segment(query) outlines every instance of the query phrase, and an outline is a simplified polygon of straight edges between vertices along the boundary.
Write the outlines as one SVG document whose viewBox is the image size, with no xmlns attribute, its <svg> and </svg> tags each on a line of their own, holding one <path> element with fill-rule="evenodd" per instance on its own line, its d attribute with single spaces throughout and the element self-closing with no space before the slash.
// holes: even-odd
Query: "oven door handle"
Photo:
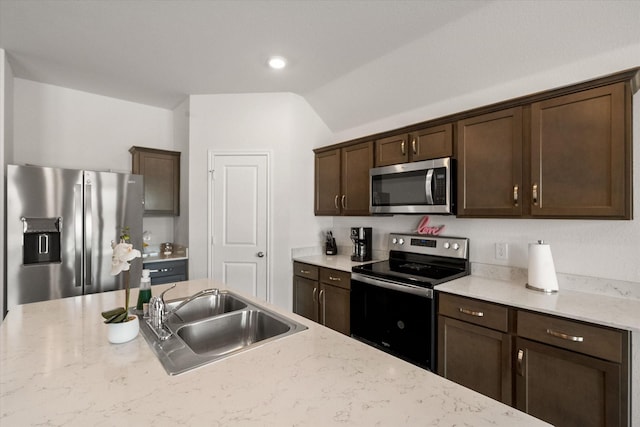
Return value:
<svg viewBox="0 0 640 427">
<path fill-rule="evenodd" d="M 429 299 L 433 299 L 433 290 L 426 288 L 411 285 L 377 278 L 372 278 L 368 276 L 351 272 L 351 281 L 358 281 L 367 284 L 397 291 L 411 294 Z"/>
</svg>

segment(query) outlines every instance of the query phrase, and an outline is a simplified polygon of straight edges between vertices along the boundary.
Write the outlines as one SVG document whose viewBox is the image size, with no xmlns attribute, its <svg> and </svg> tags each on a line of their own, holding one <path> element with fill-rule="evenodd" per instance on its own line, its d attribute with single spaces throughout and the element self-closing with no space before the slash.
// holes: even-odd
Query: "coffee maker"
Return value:
<svg viewBox="0 0 640 427">
<path fill-rule="evenodd" d="M 353 243 L 353 252 L 351 258 L 352 261 L 364 262 L 372 259 L 372 227 L 352 227 L 350 237 Z"/>
</svg>

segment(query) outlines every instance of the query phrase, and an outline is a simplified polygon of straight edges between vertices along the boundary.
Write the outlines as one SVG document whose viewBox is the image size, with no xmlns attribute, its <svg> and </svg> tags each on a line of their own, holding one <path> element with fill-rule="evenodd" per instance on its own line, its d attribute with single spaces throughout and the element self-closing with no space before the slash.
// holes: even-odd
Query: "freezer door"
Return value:
<svg viewBox="0 0 640 427">
<path fill-rule="evenodd" d="M 6 271 L 7 275 L 7 309 L 10 310 L 14 305 L 79 295 L 82 293 L 82 216 L 76 215 L 76 209 L 82 206 L 82 171 L 39 167 L 7 165 L 6 215 L 7 245 L 6 251 L 7 257 Z"/>
<path fill-rule="evenodd" d="M 141 175 L 102 172 L 84 171 L 84 190 L 86 194 L 84 204 L 85 230 L 85 242 L 84 273 L 85 279 L 84 292 L 88 294 L 114 290 L 124 288 L 125 272 L 113 277 L 110 273 L 111 269 L 112 243 L 118 241 L 122 228 L 129 227 L 131 242 L 136 249 L 142 250 L 143 183 Z M 131 262 L 129 277 L 131 287 L 138 287 L 142 270 L 142 258 L 137 258 Z"/>
</svg>

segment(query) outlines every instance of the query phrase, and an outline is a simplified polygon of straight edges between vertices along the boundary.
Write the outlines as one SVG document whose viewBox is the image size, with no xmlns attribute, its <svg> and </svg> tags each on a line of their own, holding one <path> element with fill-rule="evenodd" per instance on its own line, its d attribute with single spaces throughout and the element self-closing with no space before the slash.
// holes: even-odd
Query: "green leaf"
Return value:
<svg viewBox="0 0 640 427">
<path fill-rule="evenodd" d="M 124 307 L 121 307 L 106 311 L 105 311 L 101 313 L 102 317 L 107 320 L 105 323 L 113 323 L 113 319 L 117 316 L 127 312 L 126 311 Z"/>
</svg>

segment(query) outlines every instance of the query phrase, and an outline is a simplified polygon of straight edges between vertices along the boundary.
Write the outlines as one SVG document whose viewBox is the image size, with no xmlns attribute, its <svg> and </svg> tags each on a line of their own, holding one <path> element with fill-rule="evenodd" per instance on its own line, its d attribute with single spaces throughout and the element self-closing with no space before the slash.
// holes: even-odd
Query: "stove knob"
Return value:
<svg viewBox="0 0 640 427">
<path fill-rule="evenodd" d="M 397 244 L 397 238 L 392 238 L 392 244 Z"/>
<path fill-rule="evenodd" d="M 449 249 L 450 248 L 450 244 L 449 242 L 445 242 L 443 246 L 444 246 L 445 249 Z"/>
<path fill-rule="evenodd" d="M 458 251 L 460 247 L 458 243 L 454 243 L 453 245 L 453 249 L 456 251 Z"/>
<path fill-rule="evenodd" d="M 399 244 L 402 245 L 403 245 L 405 241 L 403 240 L 405 239 L 401 238 L 399 240 Z"/>
</svg>

